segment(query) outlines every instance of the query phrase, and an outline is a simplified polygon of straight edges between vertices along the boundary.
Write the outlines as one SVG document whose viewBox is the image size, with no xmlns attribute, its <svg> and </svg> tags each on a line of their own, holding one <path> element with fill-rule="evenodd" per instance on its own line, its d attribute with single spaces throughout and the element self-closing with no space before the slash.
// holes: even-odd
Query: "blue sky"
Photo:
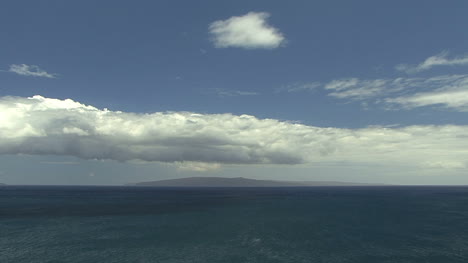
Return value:
<svg viewBox="0 0 468 263">
<path fill-rule="evenodd" d="M 296 1 L 292 4 L 276 1 L 5 1 L 0 10 L 0 129 L 0 182 L 11 184 L 112 184 L 190 176 L 239 176 L 291 180 L 332 180 L 413 184 L 466 184 L 468 163 L 468 117 L 468 61 L 467 2 L 461 1 Z"/>
</svg>

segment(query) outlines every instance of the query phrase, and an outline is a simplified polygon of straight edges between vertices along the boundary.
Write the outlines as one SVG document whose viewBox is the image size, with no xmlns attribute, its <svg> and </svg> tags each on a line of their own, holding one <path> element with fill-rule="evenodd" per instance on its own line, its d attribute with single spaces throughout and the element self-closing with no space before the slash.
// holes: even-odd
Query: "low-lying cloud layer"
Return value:
<svg viewBox="0 0 468 263">
<path fill-rule="evenodd" d="M 209 27 L 209 31 L 212 35 L 212 39 L 216 47 L 220 48 L 235 47 L 250 49 L 264 48 L 265 49 L 271 49 L 279 47 L 285 40 L 285 39 L 278 29 L 271 26 L 267 23 L 267 19 L 270 15 L 264 12 L 250 12 L 242 16 L 234 16 L 226 20 L 221 20 L 213 22 Z"/>
<path fill-rule="evenodd" d="M 412 166 L 434 169 L 458 169 L 467 167 L 468 153 L 468 126 L 412 126 L 395 128 L 373 127 L 358 129 L 324 128 L 280 121 L 272 119 L 260 119 L 247 115 L 238 116 L 230 114 L 199 114 L 188 112 L 170 112 L 147 114 L 126 113 L 116 111 L 102 110 L 70 100 L 60 100 L 35 96 L 31 98 L 13 97 L 0 97 L 0 154 L 68 155 L 86 159 L 105 159 L 121 161 L 137 160 L 175 163 L 185 170 L 195 165 L 199 171 L 219 168 L 218 164 L 292 164 L 326 162 L 344 162 Z"/>
</svg>

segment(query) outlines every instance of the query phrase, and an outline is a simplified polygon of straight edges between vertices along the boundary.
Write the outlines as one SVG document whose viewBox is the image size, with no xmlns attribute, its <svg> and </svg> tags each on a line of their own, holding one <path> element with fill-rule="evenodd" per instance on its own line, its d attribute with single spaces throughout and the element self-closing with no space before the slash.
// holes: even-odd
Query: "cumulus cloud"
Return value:
<svg viewBox="0 0 468 263">
<path fill-rule="evenodd" d="M 21 153 L 28 154 L 46 154 L 69 155 L 87 159 L 109 159 L 121 161 L 134 160 L 168 162 L 179 162 L 190 161 L 194 162 L 243 164 L 256 163 L 271 163 L 290 164 L 303 162 L 303 156 L 288 148 L 298 142 L 283 137 L 290 124 L 272 120 L 259 120 L 252 116 L 245 115 L 237 116 L 226 114 L 205 115 L 187 112 L 174 112 L 147 114 L 138 114 L 100 110 L 94 107 L 81 104 L 72 100 L 60 100 L 35 96 L 31 98 L 3 97 L 0 101 L 0 153 L 9 154 Z"/>
<path fill-rule="evenodd" d="M 10 65 L 10 69 L 8 71 L 19 75 L 28 76 L 38 77 L 51 78 L 56 78 L 56 74 L 52 74 L 47 72 L 46 71 L 41 69 L 37 66 L 35 65 L 17 64 L 14 64 Z"/>
<path fill-rule="evenodd" d="M 445 51 L 430 57 L 425 60 L 421 63 L 417 65 L 400 64 L 396 66 L 396 70 L 405 72 L 410 74 L 412 73 L 416 73 L 430 69 L 437 66 L 455 66 L 468 65 L 468 55 L 455 57 L 453 58 L 448 58 L 449 52 Z"/>
<path fill-rule="evenodd" d="M 101 159 L 123 161 L 137 160 L 173 163 L 183 169 L 189 169 L 201 171 L 213 170 L 224 164 L 291 164 L 333 162 L 371 163 L 406 166 L 455 169 L 466 168 L 468 157 L 468 126 L 447 125 L 443 126 L 373 127 L 358 129 L 324 128 L 280 121 L 272 119 L 259 119 L 249 115 L 215 114 L 200 114 L 189 112 L 161 112 L 149 114 L 142 114 L 103 110 L 68 99 L 62 100 L 35 96 L 30 98 L 14 97 L 0 97 L 0 154 L 22 154 L 74 156 L 85 159 Z"/>
<path fill-rule="evenodd" d="M 217 48 L 221 48 L 234 47 L 250 49 L 255 49 L 259 48 L 268 49 L 273 49 L 278 47 L 285 42 L 285 39 L 279 30 L 271 26 L 267 23 L 267 19 L 270 15 L 264 12 L 250 12 L 242 16 L 234 16 L 226 20 L 221 20 L 211 23 L 209 27 L 209 31 L 212 36 L 212 40 Z"/>
</svg>

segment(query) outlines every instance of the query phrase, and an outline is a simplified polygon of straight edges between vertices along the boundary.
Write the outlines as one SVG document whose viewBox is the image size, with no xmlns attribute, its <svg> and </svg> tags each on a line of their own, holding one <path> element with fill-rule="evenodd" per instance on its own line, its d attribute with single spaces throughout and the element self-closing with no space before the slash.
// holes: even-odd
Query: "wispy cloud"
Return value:
<svg viewBox="0 0 468 263">
<path fill-rule="evenodd" d="M 326 83 L 314 82 L 302 85 L 293 85 L 287 86 L 287 89 L 282 88 L 281 91 L 285 90 L 289 92 L 310 91 L 320 89 L 324 90 L 329 93 L 326 95 L 340 99 L 361 100 L 365 100 L 382 96 L 400 91 L 406 88 L 415 87 L 415 83 L 423 81 L 420 79 L 406 79 L 402 78 L 390 79 L 370 79 L 348 78 L 344 79 L 340 79 L 332 80 Z"/>
<path fill-rule="evenodd" d="M 285 42 L 285 39 L 281 32 L 267 23 L 267 19 L 270 15 L 265 12 L 250 12 L 242 16 L 234 16 L 226 20 L 221 20 L 211 23 L 209 27 L 209 31 L 212 36 L 212 40 L 217 48 L 236 47 L 250 49 L 257 49 L 261 48 L 266 49 L 273 49 L 278 47 Z"/>
<path fill-rule="evenodd" d="M 420 79 L 406 79 L 402 78 L 390 79 L 370 79 L 348 78 L 340 79 L 332 80 L 326 83 L 314 82 L 298 84 L 291 84 L 277 89 L 277 92 L 299 92 L 321 90 L 325 90 L 329 96 L 341 99 L 360 100 L 365 100 L 400 91 L 406 88 L 414 86 L 416 82 L 424 80 Z"/>
<path fill-rule="evenodd" d="M 416 94 L 404 97 L 390 98 L 386 99 L 386 102 L 399 104 L 407 108 L 414 108 L 418 107 L 440 105 L 460 111 L 468 111 L 468 90 L 438 90 L 440 91 L 418 93 Z"/>
<path fill-rule="evenodd" d="M 366 79 L 352 78 L 333 80 L 325 84 L 315 83 L 315 82 L 305 86 L 289 86 L 289 91 L 294 92 L 310 90 L 321 89 L 328 92 L 326 95 L 340 99 L 355 101 L 361 101 L 365 107 L 372 103 L 383 103 L 386 108 L 399 109 L 408 109 L 426 106 L 443 106 L 458 111 L 468 111 L 468 74 L 464 75 L 444 75 L 427 78 L 405 78 L 383 79 Z"/>
<path fill-rule="evenodd" d="M 209 89 L 208 91 L 215 94 L 220 97 L 227 97 L 246 96 L 252 96 L 259 95 L 257 92 L 247 91 L 234 90 L 218 88 L 214 88 L 216 89 Z"/>
<path fill-rule="evenodd" d="M 468 75 L 454 75 L 454 76 L 443 78 L 438 78 L 438 82 L 439 86 L 435 89 L 429 91 L 419 92 L 394 98 L 388 98 L 385 100 L 387 103 L 400 105 L 404 108 L 413 108 L 427 106 L 441 106 L 455 110 L 464 112 L 468 111 Z M 430 80 L 426 82 L 429 87 L 432 84 Z"/>
<path fill-rule="evenodd" d="M 455 66 L 468 65 L 468 55 L 455 57 L 451 58 L 448 58 L 449 53 L 448 51 L 444 51 L 428 58 L 420 64 L 416 65 L 400 64 L 396 66 L 396 70 L 405 72 L 410 74 L 428 70 L 434 67 L 439 66 Z"/>
<path fill-rule="evenodd" d="M 348 79 L 334 80 L 324 85 L 324 89 L 331 92 L 327 95 L 341 99 L 346 98 L 360 100 L 381 95 L 388 92 L 392 92 L 401 88 L 399 84 L 398 86 L 398 82 L 393 82 L 389 80 L 385 79 L 363 80 L 356 78 L 350 78 Z"/>
<path fill-rule="evenodd" d="M 294 92 L 309 91 L 313 91 L 318 89 L 322 85 L 318 82 L 311 82 L 309 83 L 297 83 L 289 84 L 277 89 L 276 91 L 277 93 L 282 92 L 290 92 L 290 93 Z"/>
<path fill-rule="evenodd" d="M 12 64 L 9 69 L 8 72 L 16 73 L 16 74 L 24 76 L 42 77 L 47 78 L 56 78 L 57 74 L 53 74 L 49 73 L 35 65 L 17 64 Z"/>
<path fill-rule="evenodd" d="M 25 154 L 73 156 L 86 159 L 104 159 L 122 161 L 140 160 L 173 163 L 183 169 L 206 171 L 215 169 L 224 164 L 295 164 L 306 163 L 310 164 L 339 162 L 372 164 L 432 169 L 466 169 L 468 157 L 468 126 L 447 125 L 441 126 L 373 127 L 358 129 L 323 128 L 269 119 L 259 119 L 250 115 L 214 114 L 200 114 L 188 112 L 172 112 L 145 114 L 118 112 L 102 110 L 70 100 L 61 100 L 35 96 L 31 98 L 13 97 L 0 97 L 0 154 Z"/>
</svg>

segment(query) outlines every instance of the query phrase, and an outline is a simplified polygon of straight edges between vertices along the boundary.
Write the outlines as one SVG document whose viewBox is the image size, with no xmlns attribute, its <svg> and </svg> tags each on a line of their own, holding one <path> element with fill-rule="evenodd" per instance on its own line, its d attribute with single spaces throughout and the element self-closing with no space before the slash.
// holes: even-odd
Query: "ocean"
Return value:
<svg viewBox="0 0 468 263">
<path fill-rule="evenodd" d="M 341 262 L 371 263 L 390 262 L 408 262 L 435 263 L 468 262 L 468 187 L 431 187 L 399 186 L 353 187 L 261 188 L 186 188 L 51 186 L 1 186 L 0 191 L 0 262 L 158 262 L 162 263 L 197 262 L 201 263 L 222 262 L 242 263 L 247 262 L 336 263 Z"/>
</svg>

